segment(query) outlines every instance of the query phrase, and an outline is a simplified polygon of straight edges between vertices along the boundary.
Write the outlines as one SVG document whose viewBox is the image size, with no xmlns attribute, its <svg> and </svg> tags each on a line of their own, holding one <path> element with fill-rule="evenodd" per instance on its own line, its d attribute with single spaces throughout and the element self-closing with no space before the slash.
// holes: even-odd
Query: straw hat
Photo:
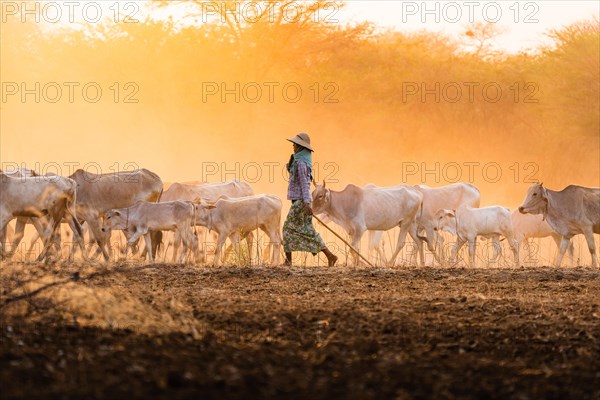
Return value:
<svg viewBox="0 0 600 400">
<path fill-rule="evenodd" d="M 287 139 L 289 141 L 305 148 L 311 151 L 314 151 L 310 143 L 310 138 L 308 134 L 306 133 L 300 133 L 295 136 L 295 137 Z"/>
</svg>

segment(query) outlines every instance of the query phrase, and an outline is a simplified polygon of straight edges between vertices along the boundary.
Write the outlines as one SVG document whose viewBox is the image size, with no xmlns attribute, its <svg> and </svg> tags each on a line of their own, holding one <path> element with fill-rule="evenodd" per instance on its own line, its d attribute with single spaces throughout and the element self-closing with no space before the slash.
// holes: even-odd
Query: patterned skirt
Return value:
<svg viewBox="0 0 600 400">
<path fill-rule="evenodd" d="M 304 202 L 300 200 L 292 203 L 292 205 L 283 226 L 283 242 L 285 252 L 300 251 L 310 252 L 314 255 L 327 247 L 318 232 L 316 232 L 312 222 L 312 216 L 307 213 L 307 209 Z"/>
</svg>

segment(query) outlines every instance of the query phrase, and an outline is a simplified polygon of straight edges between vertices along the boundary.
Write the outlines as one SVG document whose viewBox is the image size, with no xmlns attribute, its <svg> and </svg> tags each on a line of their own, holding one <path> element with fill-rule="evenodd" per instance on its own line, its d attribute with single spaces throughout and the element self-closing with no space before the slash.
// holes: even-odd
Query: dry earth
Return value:
<svg viewBox="0 0 600 400">
<path fill-rule="evenodd" d="M 117 265 L 106 269 L 89 265 L 44 266 L 37 264 L 3 264 L 1 269 L 0 328 L 0 382 L 3 399 L 69 398 L 165 398 L 247 398 L 348 399 L 381 398 L 414 399 L 475 398 L 500 399 L 600 399 L 600 270 L 585 268 L 482 269 L 384 268 L 246 268 L 236 267 L 206 268 L 165 265 Z"/>
</svg>

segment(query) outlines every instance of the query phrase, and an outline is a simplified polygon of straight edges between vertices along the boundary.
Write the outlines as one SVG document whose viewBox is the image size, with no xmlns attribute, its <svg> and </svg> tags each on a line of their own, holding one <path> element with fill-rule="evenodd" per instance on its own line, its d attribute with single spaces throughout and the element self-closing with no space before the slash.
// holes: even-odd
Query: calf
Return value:
<svg viewBox="0 0 600 400">
<path fill-rule="evenodd" d="M 192 202 L 182 201 L 177 201 L 161 203 L 155 203 L 140 201 L 130 207 L 110 210 L 106 213 L 102 227 L 102 232 L 109 232 L 114 229 L 123 230 L 128 238 L 127 247 L 125 251 L 125 257 L 130 247 L 134 245 L 140 237 L 144 236 L 147 251 L 149 256 L 150 262 L 154 262 L 154 256 L 152 252 L 151 231 L 172 230 L 182 238 L 184 250 L 180 255 L 178 263 L 182 263 L 189 250 L 193 250 L 196 263 L 198 259 L 198 245 L 196 237 L 192 231 L 192 227 L 195 223 L 196 210 Z"/>
<path fill-rule="evenodd" d="M 508 241 L 513 252 L 515 267 L 518 267 L 519 261 L 519 250 L 513 229 L 510 211 L 506 208 L 498 206 L 491 206 L 489 207 L 480 208 L 462 207 L 457 210 L 441 209 L 436 212 L 437 227 L 433 229 L 437 231 L 443 230 L 457 236 L 457 240 L 452 250 L 451 261 L 456 260 L 457 253 L 463 245 L 467 242 L 469 243 L 469 265 L 472 267 L 475 261 L 475 247 L 477 235 L 493 239 L 496 250 L 495 259 L 497 256 L 500 248 L 500 244 L 498 239 L 499 235 L 504 236 Z"/>
<path fill-rule="evenodd" d="M 282 202 L 277 196 L 262 194 L 237 198 L 222 198 L 213 203 L 202 201 L 196 206 L 197 212 L 197 223 L 217 232 L 218 236 L 214 260 L 214 264 L 219 264 L 222 247 L 227 237 L 231 238 L 235 248 L 239 247 L 240 236 L 259 228 L 267 234 L 269 238 L 268 249 L 273 248 L 271 265 L 278 265 L 282 240 L 280 231 Z"/>
</svg>

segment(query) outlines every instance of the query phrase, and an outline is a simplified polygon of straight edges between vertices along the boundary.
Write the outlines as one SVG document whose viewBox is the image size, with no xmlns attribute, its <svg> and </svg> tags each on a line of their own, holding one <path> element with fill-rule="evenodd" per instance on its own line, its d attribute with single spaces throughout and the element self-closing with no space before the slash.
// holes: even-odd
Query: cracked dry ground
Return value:
<svg viewBox="0 0 600 400">
<path fill-rule="evenodd" d="M 586 268 L 487 269 L 399 268 L 393 269 L 345 268 L 201 268 L 165 265 L 122 265 L 103 270 L 81 264 L 49 268 L 36 265 L 8 265 L 2 267 L 0 371 L 2 398 L 165 398 L 268 398 L 349 399 L 378 398 L 600 399 L 600 271 Z M 34 297 L 26 295 L 41 288 Z M 23 300 L 10 301 L 20 294 Z"/>
</svg>

